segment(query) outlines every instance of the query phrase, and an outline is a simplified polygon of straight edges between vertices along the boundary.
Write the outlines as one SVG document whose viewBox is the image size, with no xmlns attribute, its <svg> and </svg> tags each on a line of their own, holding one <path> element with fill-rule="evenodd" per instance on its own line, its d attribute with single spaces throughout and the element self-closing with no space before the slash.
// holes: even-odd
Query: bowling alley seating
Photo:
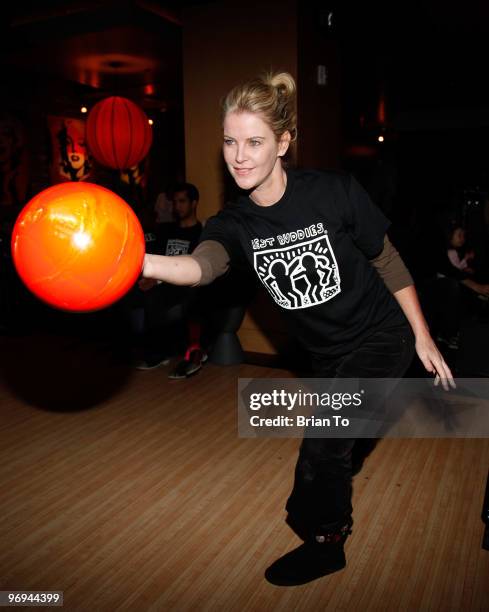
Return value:
<svg viewBox="0 0 489 612">
<path fill-rule="evenodd" d="M 210 362 L 219 365 L 235 365 L 244 362 L 244 354 L 237 333 L 245 315 L 246 305 L 238 303 L 233 305 L 232 304 L 216 310 L 215 315 L 215 320 L 219 322 L 217 327 L 217 331 L 209 355 Z"/>
<path fill-rule="evenodd" d="M 253 279 L 240 276 L 232 271 L 216 281 L 204 289 L 205 315 L 209 328 L 209 361 L 217 365 L 235 365 L 243 362 L 245 357 L 237 333 L 243 320 L 247 306 L 253 293 Z"/>
</svg>

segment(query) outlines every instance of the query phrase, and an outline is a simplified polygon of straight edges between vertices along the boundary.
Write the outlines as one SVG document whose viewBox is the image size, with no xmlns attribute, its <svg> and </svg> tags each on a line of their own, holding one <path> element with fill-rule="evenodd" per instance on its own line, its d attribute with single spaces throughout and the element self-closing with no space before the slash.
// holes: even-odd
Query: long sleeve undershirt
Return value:
<svg viewBox="0 0 489 612">
<path fill-rule="evenodd" d="M 404 264 L 399 254 L 386 235 L 384 239 L 383 249 L 378 256 L 370 260 L 389 290 L 394 293 L 414 283 L 411 275 Z M 202 273 L 201 279 L 196 286 L 207 285 L 228 271 L 230 263 L 230 257 L 223 245 L 219 241 L 205 240 L 196 247 L 191 256 L 200 266 Z"/>
</svg>

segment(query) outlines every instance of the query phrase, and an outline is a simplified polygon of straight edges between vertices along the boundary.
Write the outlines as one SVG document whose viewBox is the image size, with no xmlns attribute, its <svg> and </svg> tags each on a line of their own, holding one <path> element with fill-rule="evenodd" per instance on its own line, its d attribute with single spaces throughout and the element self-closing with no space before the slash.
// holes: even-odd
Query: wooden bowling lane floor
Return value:
<svg viewBox="0 0 489 612">
<path fill-rule="evenodd" d="M 0 338 L 0 590 L 63 590 L 65 611 L 133 611 L 394 610 L 489 610 L 489 552 L 481 550 L 481 505 L 489 461 L 488 440 L 382 440 L 354 481 L 354 531 L 347 543 L 347 569 L 299 588 L 279 588 L 266 583 L 262 572 L 271 561 L 300 542 L 283 523 L 285 499 L 291 486 L 298 439 L 238 439 L 236 421 L 237 377 L 285 377 L 288 372 L 247 365 L 223 368 L 207 364 L 197 376 L 185 381 L 168 380 L 168 366 L 145 372 L 133 371 L 113 363 L 103 347 L 58 337 Z"/>
</svg>

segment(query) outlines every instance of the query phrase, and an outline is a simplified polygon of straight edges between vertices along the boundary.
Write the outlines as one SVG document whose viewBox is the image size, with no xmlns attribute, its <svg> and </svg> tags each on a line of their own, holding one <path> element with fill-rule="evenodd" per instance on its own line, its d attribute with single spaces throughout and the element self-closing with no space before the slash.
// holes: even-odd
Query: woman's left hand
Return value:
<svg viewBox="0 0 489 612">
<path fill-rule="evenodd" d="M 442 355 L 430 335 L 427 333 L 416 337 L 415 349 L 421 361 L 428 372 L 435 374 L 434 385 L 437 386 L 441 382 L 444 389 L 449 391 L 449 385 L 453 388 L 457 388 L 452 374 Z"/>
</svg>

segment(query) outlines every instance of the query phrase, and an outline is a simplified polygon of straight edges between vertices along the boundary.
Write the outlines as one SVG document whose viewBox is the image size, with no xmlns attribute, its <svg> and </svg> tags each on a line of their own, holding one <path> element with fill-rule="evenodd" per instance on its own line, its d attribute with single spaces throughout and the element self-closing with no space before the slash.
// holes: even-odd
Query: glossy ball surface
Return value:
<svg viewBox="0 0 489 612">
<path fill-rule="evenodd" d="M 106 307 L 118 300 L 133 286 L 141 272 L 145 250 L 144 234 L 136 215 L 126 202 L 109 190 L 94 184 L 83 182 L 69 182 L 50 187 L 37 195 L 23 208 L 15 224 L 12 237 L 12 255 L 17 272 L 29 290 L 46 303 L 63 310 L 81 312 L 98 310 Z"/>
</svg>

